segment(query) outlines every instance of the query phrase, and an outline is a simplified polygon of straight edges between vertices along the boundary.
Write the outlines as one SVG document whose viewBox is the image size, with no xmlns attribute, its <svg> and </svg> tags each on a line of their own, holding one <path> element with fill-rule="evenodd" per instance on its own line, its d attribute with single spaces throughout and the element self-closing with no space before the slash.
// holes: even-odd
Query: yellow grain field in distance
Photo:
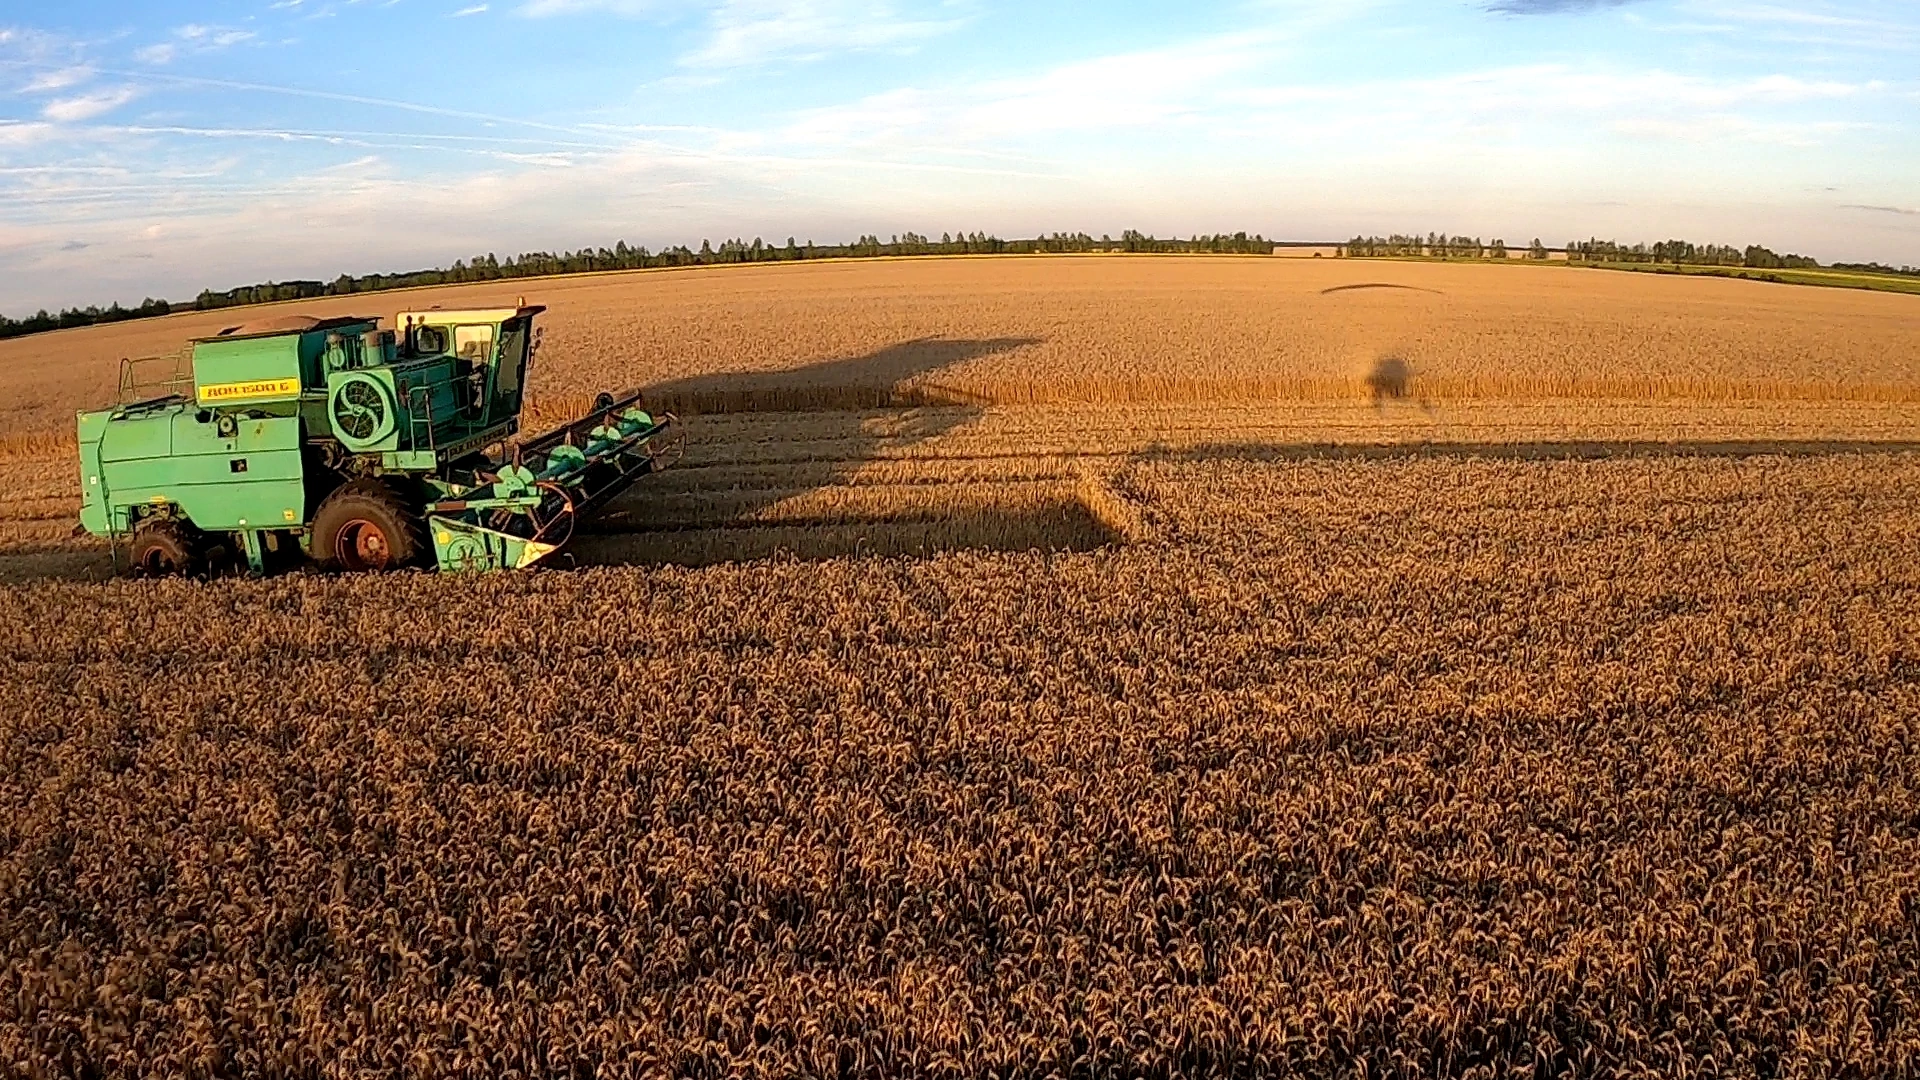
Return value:
<svg viewBox="0 0 1920 1080">
<path fill-rule="evenodd" d="M 615 274 L 374 294 L 279 305 L 321 315 L 392 313 L 403 308 L 498 303 L 524 294 L 547 305 L 546 344 L 531 389 L 546 398 L 587 396 L 608 385 L 651 387 L 694 406 L 739 407 L 725 392 L 759 388 L 754 408 L 859 402 L 878 392 L 918 387 L 932 399 L 981 404 L 1239 402 L 1354 399 L 1371 393 L 1369 378 L 1383 359 L 1402 360 L 1414 375 L 1409 390 L 1435 399 L 1914 400 L 1920 397 L 1920 306 L 1907 296 L 1715 279 L 1677 279 L 1558 267 L 1235 258 L 1106 257 L 883 260 Z M 0 342 L 0 436 L 61 430 L 74 410 L 111 400 L 120 357 L 175 353 L 188 341 L 255 315 L 228 311 L 180 315 Z"/>
</svg>

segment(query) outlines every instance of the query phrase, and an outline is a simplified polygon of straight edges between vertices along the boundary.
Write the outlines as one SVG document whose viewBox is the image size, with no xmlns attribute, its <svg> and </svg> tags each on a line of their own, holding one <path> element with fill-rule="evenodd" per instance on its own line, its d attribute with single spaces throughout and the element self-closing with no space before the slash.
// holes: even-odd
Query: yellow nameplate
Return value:
<svg viewBox="0 0 1920 1080">
<path fill-rule="evenodd" d="M 199 387 L 198 399 L 201 404 L 224 403 L 254 399 L 291 397 L 300 394 L 301 386 L 298 378 L 284 378 L 278 379 L 211 384 Z"/>
</svg>

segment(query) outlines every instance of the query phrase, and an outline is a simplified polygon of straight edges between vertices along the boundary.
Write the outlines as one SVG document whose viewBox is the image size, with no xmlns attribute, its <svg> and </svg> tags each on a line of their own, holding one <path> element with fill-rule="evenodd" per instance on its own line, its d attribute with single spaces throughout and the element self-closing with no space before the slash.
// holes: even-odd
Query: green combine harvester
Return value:
<svg viewBox="0 0 1920 1080">
<path fill-rule="evenodd" d="M 201 574 L 243 561 L 254 574 L 307 557 L 329 571 L 375 571 L 414 566 L 464 570 L 528 567 L 566 544 L 577 522 L 666 461 L 678 449 L 662 439 L 673 421 L 642 409 L 639 395 L 600 395 L 590 415 L 535 438 L 517 442 L 525 385 L 536 342 L 533 321 L 544 307 L 520 305 L 509 309 L 406 311 L 385 331 L 376 319 L 292 317 L 235 327 L 193 343 L 191 376 L 178 372 L 162 385 L 171 392 L 142 398 L 138 361 L 123 362 L 120 406 L 78 415 L 83 529 L 128 549 L 130 569 L 142 575 Z"/>
</svg>

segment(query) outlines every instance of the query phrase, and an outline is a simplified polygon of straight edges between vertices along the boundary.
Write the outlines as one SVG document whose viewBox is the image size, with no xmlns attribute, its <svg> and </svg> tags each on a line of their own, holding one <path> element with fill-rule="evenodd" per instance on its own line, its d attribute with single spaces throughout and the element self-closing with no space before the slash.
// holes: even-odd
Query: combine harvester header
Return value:
<svg viewBox="0 0 1920 1080">
<path fill-rule="evenodd" d="M 661 445 L 674 420 L 645 411 L 638 394 L 599 397 L 590 415 L 518 443 L 526 376 L 538 341 L 532 322 L 545 308 L 521 304 L 507 309 L 403 311 L 387 331 L 373 318 L 288 317 L 238 326 L 194 342 L 191 376 L 176 374 L 161 395 L 141 398 L 138 361 L 123 361 L 120 406 L 78 415 L 83 530 L 129 545 L 132 569 L 150 575 L 207 572 L 239 553 L 253 572 L 302 551 L 325 569 L 356 571 L 430 565 L 445 571 L 528 567 L 566 544 L 577 522 L 677 454 L 678 444 Z"/>
</svg>

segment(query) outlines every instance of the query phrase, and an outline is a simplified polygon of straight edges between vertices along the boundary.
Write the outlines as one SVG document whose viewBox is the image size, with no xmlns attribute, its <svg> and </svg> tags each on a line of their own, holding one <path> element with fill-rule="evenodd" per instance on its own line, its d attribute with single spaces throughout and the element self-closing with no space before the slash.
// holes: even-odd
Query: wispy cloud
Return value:
<svg viewBox="0 0 1920 1080">
<path fill-rule="evenodd" d="M 660 0 L 529 0 L 520 9 L 521 13 L 533 17 L 539 17 L 596 12 L 602 12 L 631 17 L 658 14 L 676 5 Z"/>
<path fill-rule="evenodd" d="M 1910 208 L 1886 205 L 1844 204 L 1841 209 L 1872 212 L 1906 216 L 1920 216 L 1920 208 Z"/>
<path fill-rule="evenodd" d="M 837 54 L 911 49 L 921 42 L 958 30 L 969 22 L 968 6 L 953 2 L 901 4 L 887 0 L 559 0 L 529 0 L 518 9 L 521 14 L 536 18 L 597 13 L 627 17 L 671 19 L 702 13 L 704 39 L 681 58 L 681 66 L 708 69 L 742 67 L 774 61 L 810 61 Z"/>
<path fill-rule="evenodd" d="M 1652 70 L 1618 69 L 1581 69 L 1555 63 L 1502 67 L 1435 78 L 1372 81 L 1337 85 L 1307 83 L 1248 90 L 1233 95 L 1241 102 L 1276 107 L 1347 105 L 1356 113 L 1383 121 L 1398 117 L 1420 117 L 1452 127 L 1469 122 L 1529 120 L 1572 115 L 1597 116 L 1617 123 L 1653 115 L 1697 116 L 1704 111 L 1759 106 L 1779 107 L 1864 97 L 1885 90 L 1883 83 L 1809 79 L 1781 74 L 1729 79 Z"/>
<path fill-rule="evenodd" d="M 188 24 L 179 28 L 174 33 L 183 40 L 214 49 L 224 48 L 250 40 L 256 36 L 253 32 L 230 28 L 200 24 Z"/>
<path fill-rule="evenodd" d="M 1696 144 L 1719 142 L 1739 142 L 1801 148 L 1820 146 L 1834 137 L 1871 129 L 1871 124 L 1847 121 L 1792 121 L 1757 119 L 1738 115 L 1701 114 L 1660 118 L 1632 118 L 1609 123 L 1608 129 L 1622 135 L 1643 140 L 1664 140 Z"/>
<path fill-rule="evenodd" d="M 474 16 L 485 13 L 490 10 L 490 5 L 486 3 L 481 3 L 459 9 L 451 13 L 450 18 L 461 18 Z"/>
<path fill-rule="evenodd" d="M 1161 138 L 1243 139 L 1248 149 L 1283 147 L 1297 140 L 1342 140 L 1365 147 L 1424 146 L 1446 140 L 1506 141 L 1516 131 L 1566 130 L 1569 124 L 1634 139 L 1732 141 L 1807 146 L 1868 127 L 1852 117 L 1772 115 L 1777 111 L 1886 95 L 1883 83 L 1812 79 L 1780 74 L 1730 79 L 1643 70 L 1584 70 L 1557 64 L 1520 65 L 1438 77 L 1355 81 L 1289 81 L 1285 35 L 1249 32 L 1065 64 L 1031 75 L 959 85 L 891 90 L 850 103 L 805 111 L 771 134 L 786 145 L 991 149 L 1043 137 L 1042 148 L 1060 137 L 1092 137 L 1135 128 L 1157 130 Z"/>
<path fill-rule="evenodd" d="M 118 88 L 52 101 L 42 109 L 42 116 L 48 120 L 65 123 L 81 122 L 107 113 L 133 100 L 141 94 L 136 87 L 124 86 Z"/>
<path fill-rule="evenodd" d="M 49 123 L 0 120 L 0 147 L 24 147 L 45 141 L 56 133 L 54 126 Z"/>
<path fill-rule="evenodd" d="M 1496 13 L 1514 15 L 1541 15 L 1586 12 L 1606 8 L 1622 6 L 1636 0 L 1491 0 L 1485 5 L 1488 10 Z"/>
<path fill-rule="evenodd" d="M 785 141 L 829 145 L 881 145 L 906 141 L 930 144 L 995 142 L 1048 132 L 1094 132 L 1171 123 L 1197 112 L 1211 90 L 1256 64 L 1273 45 L 1273 38 L 1263 33 L 1226 34 L 1194 42 L 1064 64 L 1030 75 L 988 80 L 973 85 L 898 89 L 845 105 L 809 110 L 779 132 Z"/>
<path fill-rule="evenodd" d="M 681 59 L 688 67 L 738 67 L 774 60 L 810 60 L 837 53 L 904 48 L 953 31 L 964 25 L 964 18 L 917 17 L 902 13 L 893 4 L 868 0 L 725 0 L 711 17 L 711 38 L 701 47 Z"/>
<path fill-rule="evenodd" d="M 1861 50 L 1898 52 L 1920 50 L 1920 21 L 1878 17 L 1861 12 L 1857 7 L 1841 12 L 1825 4 L 1821 10 L 1808 5 L 1792 6 L 1769 3 L 1749 3 L 1738 0 L 1688 0 L 1680 10 L 1714 21 L 1676 24 L 1662 29 L 1735 36 L 1781 44 L 1816 45 Z"/>
<path fill-rule="evenodd" d="M 232 27 L 195 23 L 190 23 L 173 29 L 169 40 L 154 43 L 135 50 L 134 57 L 142 62 L 154 65 L 166 65 L 184 54 L 203 54 L 216 52 L 257 39 L 257 33 Z"/>
<path fill-rule="evenodd" d="M 247 92 L 367 106 L 431 116 L 474 121 L 490 125 L 511 126 L 577 135 L 592 134 L 581 125 L 556 124 L 524 118 L 445 107 L 401 100 L 292 86 L 187 75 L 174 72 L 147 71 L 136 73 L 99 67 L 97 74 L 181 87 L 193 87 Z"/>
<path fill-rule="evenodd" d="M 84 66 L 72 66 L 45 72 L 35 77 L 20 89 L 25 93 L 43 93 L 61 90 L 76 86 L 91 79 L 94 73 L 91 68 Z"/>
<path fill-rule="evenodd" d="M 1703 10 L 1717 16 L 1751 22 L 1768 22 L 1804 26 L 1837 27 L 1866 30 L 1914 30 L 1913 24 L 1873 18 L 1810 9 L 1804 6 L 1792 7 L 1778 4 L 1725 2 L 1707 2 Z"/>
</svg>

